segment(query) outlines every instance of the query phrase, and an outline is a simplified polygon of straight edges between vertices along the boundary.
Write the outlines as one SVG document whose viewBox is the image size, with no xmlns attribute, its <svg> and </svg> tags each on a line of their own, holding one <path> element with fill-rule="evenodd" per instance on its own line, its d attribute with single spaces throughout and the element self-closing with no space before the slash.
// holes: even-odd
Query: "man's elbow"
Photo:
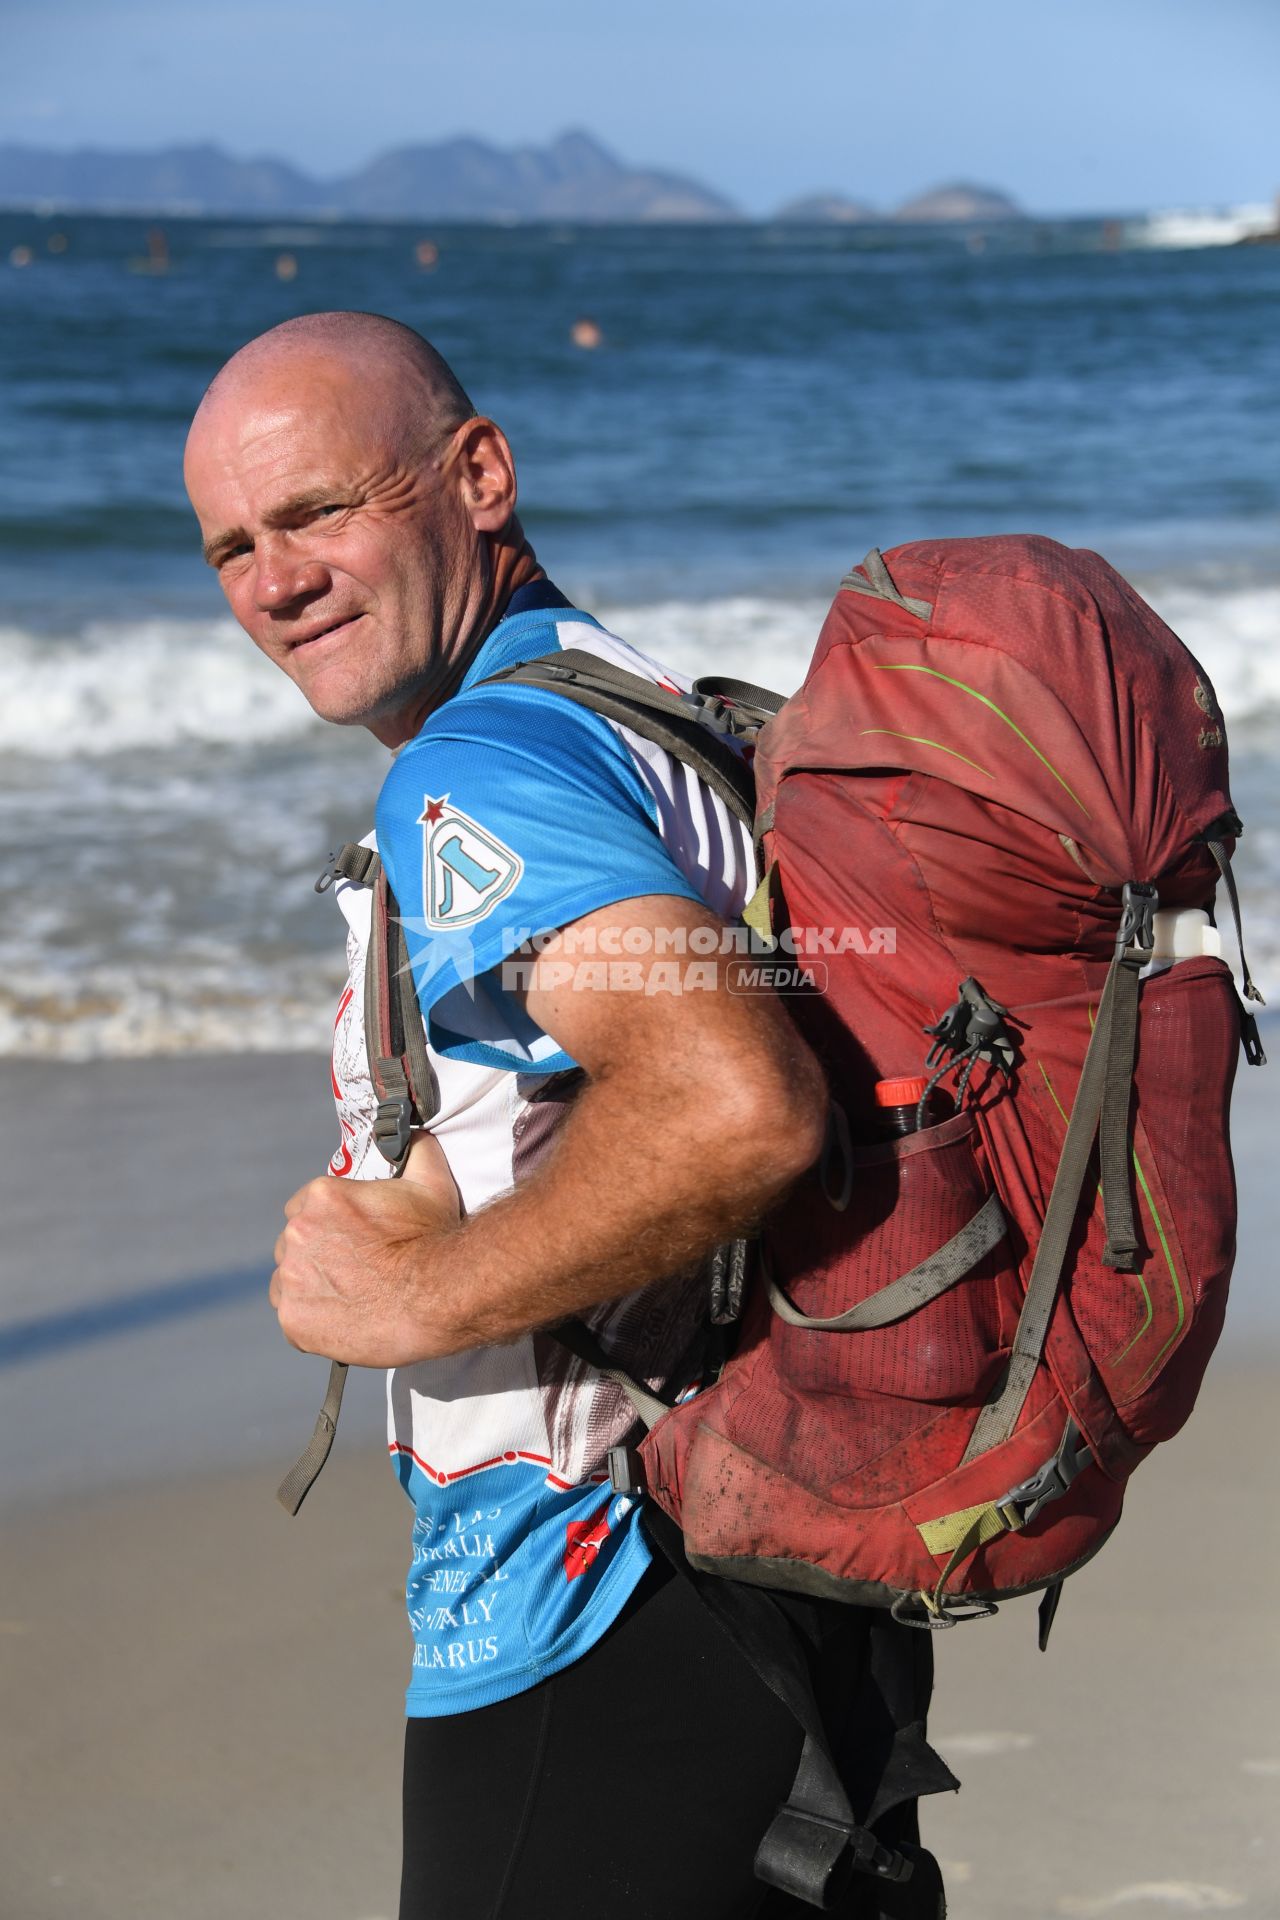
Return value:
<svg viewBox="0 0 1280 1920">
<path fill-rule="evenodd" d="M 822 1068 L 798 1036 L 789 1036 L 790 1043 L 733 1087 L 722 1091 L 722 1125 L 765 1203 L 779 1196 L 815 1162 L 822 1150 L 827 1123 L 828 1095 Z"/>
<path fill-rule="evenodd" d="M 787 1186 L 811 1167 L 821 1153 L 826 1135 L 829 1103 L 827 1083 L 822 1069 L 814 1055 L 797 1039 L 795 1050 L 777 1084 L 770 1110 L 774 1116 L 772 1126 L 778 1137 L 778 1174 Z"/>
</svg>

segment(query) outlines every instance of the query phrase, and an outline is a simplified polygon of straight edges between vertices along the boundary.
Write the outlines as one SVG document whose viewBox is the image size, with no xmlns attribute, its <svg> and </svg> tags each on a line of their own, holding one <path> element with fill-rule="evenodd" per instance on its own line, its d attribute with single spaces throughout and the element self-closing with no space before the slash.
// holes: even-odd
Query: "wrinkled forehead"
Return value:
<svg viewBox="0 0 1280 1920">
<path fill-rule="evenodd" d="M 208 456 L 221 465 L 250 454 L 266 440 L 286 438 L 298 453 L 338 457 L 384 445 L 402 436 L 408 395 L 398 395 L 388 369 L 356 366 L 327 356 L 293 353 L 241 365 L 232 362 L 210 389 L 193 420 L 187 443 L 188 464 L 203 464 Z"/>
<path fill-rule="evenodd" d="M 213 538 L 226 529 L 264 522 L 314 496 L 370 484 L 376 477 L 416 463 L 402 407 L 398 414 L 381 383 L 355 377 L 342 365 L 298 363 L 255 370 L 214 387 L 197 415 L 188 438 L 185 471 L 186 488 L 205 535 Z"/>
</svg>

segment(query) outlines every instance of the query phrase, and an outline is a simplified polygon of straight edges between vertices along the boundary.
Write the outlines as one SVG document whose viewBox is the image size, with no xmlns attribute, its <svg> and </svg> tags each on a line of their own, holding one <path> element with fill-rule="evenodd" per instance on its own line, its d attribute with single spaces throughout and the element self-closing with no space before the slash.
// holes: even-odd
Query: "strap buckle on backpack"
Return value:
<svg viewBox="0 0 1280 1920">
<path fill-rule="evenodd" d="M 1081 1437 L 1073 1422 L 1068 1422 L 1059 1450 L 1032 1475 L 1009 1491 L 996 1505 L 1011 1531 L 1016 1531 L 1033 1521 L 1047 1504 L 1065 1494 L 1092 1457 L 1087 1442 L 1075 1448 Z"/>
<path fill-rule="evenodd" d="M 1049 1503 L 1065 1494 L 1093 1457 L 1075 1422 L 1068 1418 L 1057 1450 L 1036 1472 L 997 1499 L 916 1524 L 925 1547 L 932 1554 L 949 1553 L 949 1559 L 934 1589 L 900 1594 L 890 1611 L 902 1624 L 938 1630 L 967 1618 L 984 1617 L 997 1611 L 995 1604 L 979 1595 L 949 1596 L 946 1589 L 953 1573 L 983 1546 L 1005 1533 L 1020 1531 L 1032 1522 Z"/>
<path fill-rule="evenodd" d="M 1122 890 L 1122 915 L 1116 939 L 1115 958 L 1143 967 L 1151 960 L 1155 945 L 1154 915 L 1159 905 L 1158 891 L 1153 883 L 1127 882 Z"/>
<path fill-rule="evenodd" d="M 372 884 L 380 865 L 380 858 L 375 849 L 356 843 L 347 843 L 329 854 L 327 864 L 314 883 L 315 892 L 323 894 L 341 877 L 362 885 Z"/>
<path fill-rule="evenodd" d="M 414 1104 L 411 1098 L 392 1096 L 379 1101 L 373 1128 L 373 1136 L 379 1152 L 392 1164 L 398 1166 L 403 1160 L 409 1148 L 414 1116 Z"/>
</svg>

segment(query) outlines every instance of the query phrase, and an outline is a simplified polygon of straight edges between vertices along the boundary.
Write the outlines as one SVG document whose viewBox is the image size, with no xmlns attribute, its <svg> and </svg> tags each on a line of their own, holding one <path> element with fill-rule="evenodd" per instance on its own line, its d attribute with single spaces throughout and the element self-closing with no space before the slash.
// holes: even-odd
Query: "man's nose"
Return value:
<svg viewBox="0 0 1280 1920">
<path fill-rule="evenodd" d="M 265 612 L 281 612 L 294 603 L 321 595 L 329 590 L 332 578 L 323 561 L 292 551 L 285 543 L 259 542 L 256 553 L 255 601 L 259 609 Z"/>
</svg>

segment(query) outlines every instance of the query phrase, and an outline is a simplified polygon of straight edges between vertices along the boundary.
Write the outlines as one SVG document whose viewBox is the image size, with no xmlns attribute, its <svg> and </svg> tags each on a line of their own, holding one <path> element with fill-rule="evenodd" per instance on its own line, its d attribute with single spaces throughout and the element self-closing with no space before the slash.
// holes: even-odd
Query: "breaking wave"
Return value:
<svg viewBox="0 0 1280 1920">
<path fill-rule="evenodd" d="M 297 688 L 258 653 L 231 620 L 157 618 L 89 623 L 78 635 L 49 639 L 12 627 L 0 627 L 0 749 L 34 757 L 64 759 L 171 748 L 185 742 L 247 747 L 297 739 L 318 725 Z M 604 605 L 594 609 L 607 626 L 651 654 L 693 674 L 723 673 L 792 692 L 804 674 L 827 604 L 818 598 L 740 597 L 705 601 L 675 600 L 644 605 Z M 1162 616 L 1183 638 L 1209 673 L 1228 722 L 1280 717 L 1280 585 L 1270 583 L 1224 589 L 1158 581 L 1140 583 Z"/>
<path fill-rule="evenodd" d="M 295 737 L 317 723 L 298 690 L 258 652 L 231 620 L 147 619 L 91 622 L 75 637 L 51 638 L 0 626 L 0 749 L 40 757 L 63 759 L 170 747 L 193 741 L 227 746 L 259 744 Z"/>
<path fill-rule="evenodd" d="M 41 883 L 19 886 L 0 930 L 0 1053 L 69 1059 L 160 1053 L 310 1049 L 324 1046 L 343 974 L 341 927 L 310 886 L 328 848 L 367 830 L 387 756 L 362 730 L 327 728 L 229 619 L 154 617 L 95 623 L 60 638 L 0 627 L 0 830 Z M 1267 580 L 1214 587 L 1204 579 L 1163 577 L 1135 581 L 1192 649 L 1213 681 L 1233 734 L 1233 793 L 1249 828 L 1238 863 L 1253 968 L 1264 987 L 1280 985 L 1280 798 L 1273 772 L 1280 730 L 1280 584 Z M 729 674 L 789 693 L 801 680 L 827 605 L 818 597 L 741 596 L 710 601 L 600 602 L 593 609 L 610 628 L 683 672 Z"/>
</svg>

